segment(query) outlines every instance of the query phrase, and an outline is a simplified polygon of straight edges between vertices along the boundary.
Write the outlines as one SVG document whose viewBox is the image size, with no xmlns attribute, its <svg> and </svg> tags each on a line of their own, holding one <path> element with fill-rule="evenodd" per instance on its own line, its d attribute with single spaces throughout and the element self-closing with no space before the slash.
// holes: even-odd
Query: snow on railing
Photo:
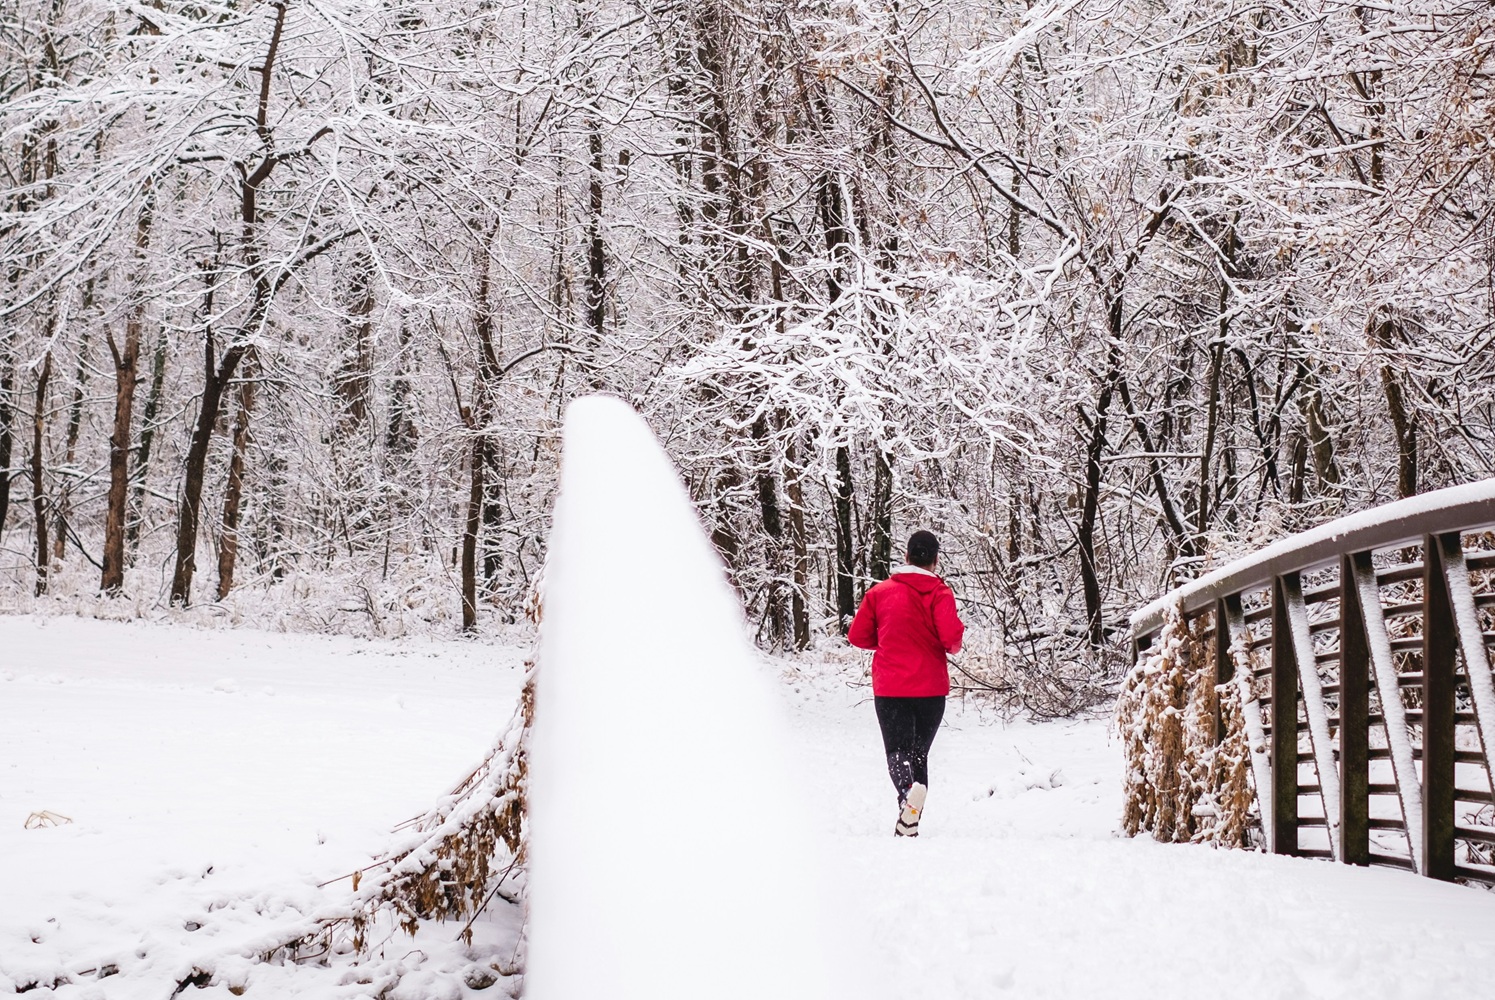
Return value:
<svg viewBox="0 0 1495 1000">
<path fill-rule="evenodd" d="M 1192 652 L 1192 678 L 1212 670 L 1214 684 L 1173 682 L 1194 701 L 1175 710 L 1187 716 L 1214 710 L 1214 746 L 1230 740 L 1230 726 L 1243 727 L 1253 752 L 1256 815 L 1265 847 L 1280 853 L 1407 868 L 1429 876 L 1495 884 L 1495 795 L 1489 756 L 1495 749 L 1495 686 L 1487 644 L 1495 637 L 1495 535 L 1482 531 L 1495 525 L 1494 479 L 1418 496 L 1336 520 L 1273 544 L 1177 589 L 1138 611 L 1131 620 L 1138 663 L 1131 687 L 1153 683 L 1163 644 L 1175 672 L 1181 649 Z M 1245 690 L 1243 710 L 1226 715 L 1206 701 L 1227 690 Z M 1132 754 L 1150 761 L 1155 749 L 1140 740 Z M 1218 751 L 1202 746 L 1191 753 L 1204 758 Z M 1135 762 L 1128 774 L 1144 773 Z"/>
<path fill-rule="evenodd" d="M 642 419 L 621 400 L 598 396 L 577 400 L 566 412 L 560 491 L 548 550 L 530 767 L 529 934 L 526 995 L 539 1000 L 868 996 L 845 957 L 844 920 L 832 920 L 800 809 L 781 708 L 748 643 L 742 611 L 675 470 Z"/>
</svg>

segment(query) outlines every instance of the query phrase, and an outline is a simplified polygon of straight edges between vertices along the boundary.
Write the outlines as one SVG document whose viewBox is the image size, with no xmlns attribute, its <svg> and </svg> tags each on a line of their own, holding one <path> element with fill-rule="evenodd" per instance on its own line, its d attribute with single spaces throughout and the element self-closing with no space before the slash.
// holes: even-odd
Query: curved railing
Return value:
<svg viewBox="0 0 1495 1000">
<path fill-rule="evenodd" d="M 1495 883 L 1495 794 L 1489 756 L 1495 749 L 1495 690 L 1488 644 L 1495 638 L 1495 536 L 1480 531 L 1495 526 L 1495 478 L 1404 500 L 1340 519 L 1281 541 L 1177 589 L 1132 616 L 1136 656 L 1155 656 L 1170 617 L 1211 650 L 1216 685 L 1235 683 L 1251 743 L 1255 792 L 1265 844 L 1272 852 L 1406 868 L 1431 877 Z M 1225 724 L 1216 714 L 1216 741 L 1224 738 Z"/>
</svg>

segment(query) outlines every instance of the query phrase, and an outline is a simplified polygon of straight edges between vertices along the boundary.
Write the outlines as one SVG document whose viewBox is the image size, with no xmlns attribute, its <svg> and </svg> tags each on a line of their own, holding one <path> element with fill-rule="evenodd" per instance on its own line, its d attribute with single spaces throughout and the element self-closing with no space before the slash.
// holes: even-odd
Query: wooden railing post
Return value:
<svg viewBox="0 0 1495 1000">
<path fill-rule="evenodd" d="M 1363 611 L 1356 581 L 1353 555 L 1346 554 L 1341 558 L 1339 616 L 1339 665 L 1340 669 L 1339 724 L 1341 784 L 1340 819 L 1342 849 L 1340 859 L 1344 864 L 1369 865 L 1369 681 L 1370 659 Z"/>
<path fill-rule="evenodd" d="M 1272 755 L 1272 851 L 1277 854 L 1296 855 L 1298 851 L 1298 747 L 1297 708 L 1299 680 L 1299 666 L 1295 655 L 1285 577 L 1277 577 L 1274 582 L 1272 602 L 1273 615 L 1271 679 Z"/>
<path fill-rule="evenodd" d="M 1445 576 L 1442 545 L 1448 541 L 1448 536 L 1427 535 L 1424 542 L 1422 755 L 1423 822 L 1425 875 L 1451 881 L 1455 867 L 1455 706 L 1457 630 Z M 1459 545 L 1458 535 L 1453 533 L 1452 544 Z"/>
<path fill-rule="evenodd" d="M 1217 747 L 1224 741 L 1226 734 L 1226 721 L 1221 710 L 1217 687 L 1227 684 L 1233 679 L 1235 671 L 1233 659 L 1230 653 L 1232 638 L 1226 599 L 1222 597 L 1215 604 L 1215 677 L 1217 692 L 1214 704 L 1214 743 Z"/>
</svg>

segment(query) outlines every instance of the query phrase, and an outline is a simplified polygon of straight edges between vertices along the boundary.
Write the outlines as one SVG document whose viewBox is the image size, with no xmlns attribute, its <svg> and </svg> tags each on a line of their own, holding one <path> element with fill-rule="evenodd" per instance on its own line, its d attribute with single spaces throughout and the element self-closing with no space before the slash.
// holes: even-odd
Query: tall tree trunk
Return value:
<svg viewBox="0 0 1495 1000">
<path fill-rule="evenodd" d="M 469 459 L 469 488 L 461 547 L 462 628 L 464 632 L 475 631 L 477 623 L 477 556 L 482 526 L 485 491 L 485 476 L 491 458 L 487 434 L 492 415 L 492 393 L 499 370 L 493 337 L 493 317 L 491 301 L 491 260 L 485 250 L 478 261 L 475 329 L 478 351 L 478 370 L 472 394 L 471 407 L 462 413 L 472 441 Z M 485 241 L 485 248 L 496 230 L 496 222 L 489 241 Z"/>
<path fill-rule="evenodd" d="M 165 371 L 169 337 L 164 326 L 159 333 L 156 346 L 153 353 L 151 383 L 141 421 L 140 440 L 130 478 L 133 484 L 126 517 L 125 541 L 131 560 L 141 531 L 146 490 L 157 420 L 163 395 Z"/>
<path fill-rule="evenodd" d="M 176 537 L 176 552 L 170 598 L 172 605 L 185 606 L 190 602 L 190 593 L 196 567 L 196 547 L 208 450 L 221 407 L 224 389 L 233 376 L 247 349 L 247 344 L 241 342 L 229 348 L 215 366 L 212 338 L 210 333 L 206 343 L 204 384 L 199 411 L 186 457 L 183 490 L 178 513 Z"/>
<path fill-rule="evenodd" d="M 110 482 L 107 497 L 105 536 L 100 588 L 103 594 L 112 596 L 123 592 L 130 446 L 133 430 L 133 409 L 135 393 L 139 379 L 138 362 L 146 305 L 137 283 L 133 288 L 134 299 L 126 319 L 125 340 L 122 349 L 115 339 L 111 328 L 107 333 L 108 343 L 115 370 L 115 409 L 109 452 Z M 137 221 L 135 267 L 143 267 L 152 223 L 152 203 L 149 190 Z"/>
<path fill-rule="evenodd" d="M 461 551 L 462 631 L 470 632 L 476 630 L 477 551 L 480 534 L 484 493 L 484 477 L 488 462 L 486 439 L 481 430 L 472 430 L 473 442 L 469 458 L 469 488 Z M 478 387 L 476 395 L 485 391 Z"/>
<path fill-rule="evenodd" d="M 274 149 L 274 132 L 269 123 L 269 103 L 273 73 L 286 17 L 287 0 L 275 0 L 276 17 L 264 62 L 254 70 L 262 76 L 255 125 L 262 144 L 260 165 L 243 176 L 240 183 L 241 248 L 247 274 L 254 280 L 247 316 L 234 339 L 215 365 L 215 348 L 211 325 L 205 332 L 204 384 L 199 411 L 187 455 L 182 495 L 178 516 L 175 559 L 170 596 L 171 604 L 184 606 L 189 602 L 194 573 L 202 493 L 208 451 L 225 390 L 249 347 L 249 337 L 257 333 L 266 319 L 275 288 L 261 256 L 258 240 L 258 190 L 281 160 Z"/>
<path fill-rule="evenodd" d="M 13 475 L 11 467 L 14 437 L 14 418 L 16 410 L 14 399 L 15 387 L 15 369 L 13 361 L 7 351 L 0 351 L 0 536 L 2 538 L 9 511 L 11 486 Z"/>
<path fill-rule="evenodd" d="M 47 394 L 52 368 L 53 354 L 48 349 L 37 379 L 33 420 L 32 448 L 30 458 L 30 476 L 32 483 L 32 500 L 35 529 L 35 596 L 46 594 L 49 576 L 49 555 L 46 499 L 44 485 L 44 438 Z"/>
<path fill-rule="evenodd" d="M 603 385 L 596 357 L 602 346 L 606 323 L 606 251 L 602 227 L 604 204 L 604 175 L 603 144 L 600 123 L 592 118 L 588 123 L 589 170 L 586 274 L 584 284 L 584 306 L 590 342 L 588 350 L 592 357 L 590 382 L 594 389 L 601 389 Z"/>
<path fill-rule="evenodd" d="M 239 535 L 247 450 L 252 440 L 251 423 L 256 394 L 257 374 L 254 354 L 250 351 L 243 366 L 243 374 L 239 381 L 233 422 L 231 426 L 231 453 L 222 511 L 218 566 L 217 599 L 224 600 L 232 590 L 240 546 Z"/>
<path fill-rule="evenodd" d="M 768 442 L 768 420 L 766 414 L 760 414 L 751 426 L 756 454 L 755 473 L 760 512 L 763 529 L 769 540 L 768 565 L 772 578 L 769 583 L 766 599 L 765 616 L 772 646 L 782 648 L 786 635 L 783 577 L 783 527 L 777 485 L 772 470 L 772 457 Z"/>
<path fill-rule="evenodd" d="M 103 594 L 113 596 L 122 592 L 125 562 L 125 524 L 127 508 L 128 462 L 132 432 L 134 396 L 138 380 L 138 360 L 142 305 L 131 309 L 126 325 L 125 342 L 121 350 L 110 331 L 109 346 L 114 363 L 116 388 L 114 417 L 109 454 L 110 482 L 107 498 L 105 533 L 100 589 Z"/>
<path fill-rule="evenodd" d="M 483 580 L 491 593 L 496 588 L 503 565 L 502 531 L 502 482 L 497 475 L 497 457 L 491 440 L 486 449 L 485 459 L 488 465 L 485 475 L 482 521 L 482 564 Z"/>
<path fill-rule="evenodd" d="M 1382 308 L 1373 315 L 1369 327 L 1370 336 L 1374 347 L 1381 356 L 1379 375 L 1398 451 L 1398 498 L 1406 498 L 1418 493 L 1418 454 L 1416 417 L 1407 407 L 1401 382 L 1389 359 L 1395 349 L 1396 330 L 1395 321 L 1388 307 Z"/>
<path fill-rule="evenodd" d="M 1335 444 L 1330 432 L 1330 424 L 1311 351 L 1299 345 L 1302 327 L 1295 309 L 1290 307 L 1286 315 L 1285 330 L 1289 343 L 1295 347 L 1297 373 L 1300 387 L 1296 397 L 1297 406 L 1304 419 L 1308 450 L 1313 462 L 1316 477 L 1321 491 L 1331 494 L 1338 494 L 1342 478 L 1337 462 Z"/>
<path fill-rule="evenodd" d="M 334 378 L 334 390 L 339 400 L 340 408 L 337 426 L 340 438 L 346 443 L 363 433 L 369 424 L 369 403 L 372 392 L 373 353 L 372 348 L 372 316 L 375 304 L 373 284 L 373 262 L 366 250 L 359 250 L 348 264 L 347 321 L 344 325 L 345 339 Z"/>
<path fill-rule="evenodd" d="M 69 477 L 60 490 L 54 513 L 55 534 L 53 540 L 53 559 L 59 566 L 65 558 L 67 540 L 70 530 L 70 517 L 74 470 L 81 425 L 85 386 L 89 369 L 86 362 L 86 353 L 88 342 L 88 331 L 86 327 L 79 340 L 78 355 L 72 394 L 68 409 L 68 419 L 65 436 L 65 455 L 63 465 Z M 92 303 L 91 280 L 85 294 L 85 308 Z"/>
<path fill-rule="evenodd" d="M 854 539 L 852 529 L 853 481 L 849 446 L 841 445 L 835 449 L 836 489 L 834 501 L 836 555 L 836 588 L 838 627 L 842 635 L 846 634 L 856 610 L 856 598 L 854 586 Z"/>
<path fill-rule="evenodd" d="M 894 556 L 892 534 L 892 505 L 893 475 L 888 455 L 879 445 L 876 450 L 876 459 L 872 505 L 872 526 L 873 532 L 870 568 L 870 575 L 875 580 L 885 580 L 891 573 Z"/>
<path fill-rule="evenodd" d="M 1222 376 L 1229 328 L 1230 280 L 1237 244 L 1235 232 L 1231 224 L 1221 241 L 1223 261 L 1217 301 L 1217 335 L 1209 346 L 1209 363 L 1206 381 L 1206 416 L 1205 437 L 1200 453 L 1197 518 L 1194 530 L 1196 551 L 1203 551 L 1212 513 L 1212 504 L 1218 500 L 1212 496 L 1212 481 L 1216 442 L 1220 424 L 1219 415 Z"/>
<path fill-rule="evenodd" d="M 394 374 L 389 391 L 389 413 L 385 436 L 385 450 L 387 456 L 406 456 L 414 450 L 417 435 L 410 414 L 409 400 L 411 389 L 409 351 L 413 336 L 408 323 L 402 321 L 399 328 Z"/>
<path fill-rule="evenodd" d="M 801 651 L 810 648 L 811 634 L 807 599 L 810 564 L 803 492 L 803 470 L 799 463 L 798 449 L 795 439 L 791 437 L 786 447 L 786 491 L 789 501 L 789 519 L 793 588 L 791 596 L 791 615 L 794 648 Z"/>
<path fill-rule="evenodd" d="M 1104 606 L 1096 557 L 1096 532 L 1102 476 L 1102 461 L 1107 442 L 1108 412 L 1120 374 L 1121 356 L 1120 334 L 1123 314 L 1123 300 L 1117 295 L 1107 301 L 1109 336 L 1106 368 L 1093 412 L 1089 418 L 1089 435 L 1086 447 L 1085 479 L 1080 520 L 1076 532 L 1087 624 L 1087 639 L 1092 648 L 1099 648 L 1105 643 Z"/>
</svg>

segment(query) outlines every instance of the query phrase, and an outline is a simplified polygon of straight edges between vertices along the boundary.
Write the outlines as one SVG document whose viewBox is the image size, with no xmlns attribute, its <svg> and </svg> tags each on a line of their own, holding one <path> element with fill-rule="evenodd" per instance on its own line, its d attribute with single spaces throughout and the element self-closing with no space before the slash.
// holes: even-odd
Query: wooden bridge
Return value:
<svg viewBox="0 0 1495 1000">
<path fill-rule="evenodd" d="M 1252 769 L 1264 845 L 1275 853 L 1398 867 L 1439 879 L 1495 884 L 1495 795 L 1489 755 L 1495 743 L 1495 683 L 1492 679 L 1490 643 L 1495 637 L 1495 530 L 1495 479 L 1407 499 L 1335 521 L 1282 541 L 1167 594 L 1133 616 L 1134 650 L 1141 659 L 1155 654 L 1172 608 L 1211 651 L 1216 683 L 1242 689 L 1243 721 L 1252 745 Z M 1215 740 L 1225 739 L 1225 723 L 1216 710 Z"/>
</svg>

